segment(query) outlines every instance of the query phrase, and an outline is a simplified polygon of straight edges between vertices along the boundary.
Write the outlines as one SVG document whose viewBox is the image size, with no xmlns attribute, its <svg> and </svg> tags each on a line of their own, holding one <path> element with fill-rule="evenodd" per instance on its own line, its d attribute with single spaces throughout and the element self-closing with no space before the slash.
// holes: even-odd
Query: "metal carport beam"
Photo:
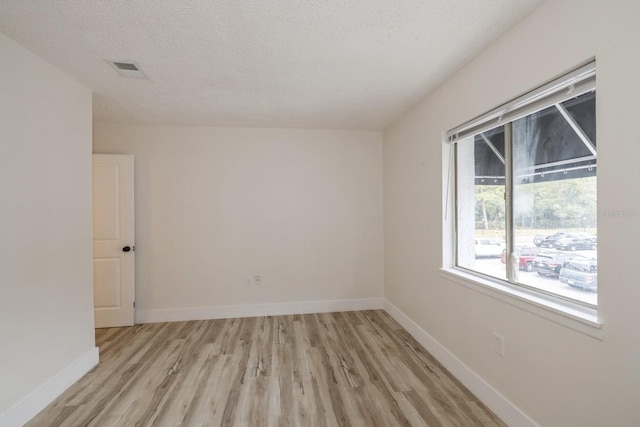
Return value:
<svg viewBox="0 0 640 427">
<path fill-rule="evenodd" d="M 529 167 L 519 168 L 519 171 L 525 171 L 543 169 L 555 166 L 569 165 L 573 164 L 587 161 L 596 160 L 596 156 L 594 155 L 592 156 L 587 156 L 554 162 L 531 166 Z"/>
<path fill-rule="evenodd" d="M 503 165 L 505 164 L 505 160 L 504 158 L 491 141 L 485 136 L 484 132 L 479 134 L 485 142 L 489 147 L 491 150 L 498 158 L 502 163 Z"/>
<path fill-rule="evenodd" d="M 575 121 L 574 119 L 569 113 L 564 106 L 559 103 L 556 103 L 555 106 L 579 137 L 584 144 L 589 150 L 593 156 L 597 156 L 596 148 L 589 138 L 582 129 Z"/>
</svg>

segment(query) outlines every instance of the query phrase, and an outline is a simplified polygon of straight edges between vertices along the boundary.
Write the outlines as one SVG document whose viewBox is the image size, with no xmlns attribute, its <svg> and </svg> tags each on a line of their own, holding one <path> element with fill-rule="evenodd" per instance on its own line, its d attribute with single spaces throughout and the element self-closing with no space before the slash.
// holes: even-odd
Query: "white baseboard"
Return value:
<svg viewBox="0 0 640 427">
<path fill-rule="evenodd" d="M 252 317 L 282 315 L 352 311 L 376 309 L 384 309 L 384 298 L 365 298 L 358 299 L 318 301 L 241 305 L 232 305 L 169 309 L 136 309 L 136 323 L 150 323 L 180 321 L 229 318 Z"/>
<path fill-rule="evenodd" d="M 384 305 L 385 310 L 404 328 L 432 355 L 454 376 L 508 425 L 521 427 L 534 427 L 538 425 L 506 398 L 485 381 L 430 335 L 389 301 L 385 300 Z"/>
<path fill-rule="evenodd" d="M 99 358 L 98 348 L 94 347 L 74 362 L 69 365 L 17 404 L 0 416 L 0 427 L 14 427 L 23 425 L 36 415 L 56 398 L 98 364 Z"/>
</svg>

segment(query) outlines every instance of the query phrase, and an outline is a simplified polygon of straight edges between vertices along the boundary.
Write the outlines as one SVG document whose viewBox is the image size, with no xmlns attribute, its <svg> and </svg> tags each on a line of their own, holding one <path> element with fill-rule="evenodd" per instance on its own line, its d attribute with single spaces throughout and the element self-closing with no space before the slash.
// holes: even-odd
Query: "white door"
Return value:
<svg viewBox="0 0 640 427">
<path fill-rule="evenodd" d="M 133 155 L 121 155 L 93 154 L 93 218 L 94 240 L 94 292 L 95 326 L 99 328 L 106 327 L 129 326 L 134 324 L 134 299 L 135 293 L 134 218 L 133 163 Z"/>
</svg>

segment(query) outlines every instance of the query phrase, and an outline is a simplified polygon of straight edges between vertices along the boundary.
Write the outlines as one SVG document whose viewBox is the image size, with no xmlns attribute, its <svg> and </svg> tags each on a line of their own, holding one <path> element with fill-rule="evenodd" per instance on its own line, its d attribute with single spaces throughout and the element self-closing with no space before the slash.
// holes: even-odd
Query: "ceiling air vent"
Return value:
<svg viewBox="0 0 640 427">
<path fill-rule="evenodd" d="M 129 61 L 112 61 L 108 60 L 107 62 L 114 67 L 119 74 L 124 77 L 133 78 L 146 78 L 146 76 L 137 62 Z"/>
</svg>

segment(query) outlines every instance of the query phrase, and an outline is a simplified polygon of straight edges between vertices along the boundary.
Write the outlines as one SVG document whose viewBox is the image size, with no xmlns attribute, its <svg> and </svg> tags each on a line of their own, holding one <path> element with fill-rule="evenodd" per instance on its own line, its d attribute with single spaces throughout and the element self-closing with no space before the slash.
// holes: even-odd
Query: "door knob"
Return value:
<svg viewBox="0 0 640 427">
<path fill-rule="evenodd" d="M 122 250 L 123 252 L 127 252 L 131 251 L 131 247 L 130 246 L 126 246 L 122 248 Z"/>
</svg>

